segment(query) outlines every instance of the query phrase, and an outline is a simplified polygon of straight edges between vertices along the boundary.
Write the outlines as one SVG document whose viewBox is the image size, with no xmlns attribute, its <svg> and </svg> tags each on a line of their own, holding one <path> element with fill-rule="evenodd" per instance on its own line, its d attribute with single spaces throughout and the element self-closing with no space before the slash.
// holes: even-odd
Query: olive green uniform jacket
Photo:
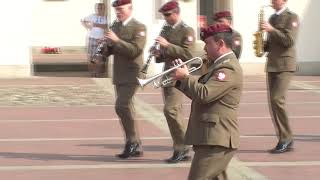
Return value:
<svg viewBox="0 0 320 180">
<path fill-rule="evenodd" d="M 194 43 L 195 38 L 194 35 L 194 30 L 183 22 L 182 21 L 173 28 L 168 25 L 164 27 L 164 29 L 162 33 L 162 37 L 166 39 L 170 44 L 167 48 L 164 49 L 163 50 L 161 46 L 161 56 L 156 58 L 156 62 L 159 63 L 164 62 L 165 64 L 164 70 L 169 69 L 171 65 L 172 66 L 171 62 L 176 59 L 179 58 L 183 61 L 185 61 L 191 58 L 192 58 L 191 52 L 190 50 L 192 47 Z"/>
<path fill-rule="evenodd" d="M 176 82 L 176 87 L 187 96 L 192 99 L 191 112 L 185 139 L 186 144 L 195 145 L 216 145 L 234 149 L 239 148 L 239 132 L 237 120 L 237 109 L 239 105 L 242 88 L 242 83 L 243 79 L 242 74 L 242 70 L 238 61 L 233 53 L 228 54 L 215 62 L 210 62 L 208 72 L 199 78 L 194 76 L 189 76 L 185 79 Z"/>
<path fill-rule="evenodd" d="M 296 55 L 295 46 L 298 30 L 298 16 L 294 13 L 287 9 L 279 15 L 274 14 L 270 17 L 269 21 L 271 25 L 275 28 L 272 32 L 268 33 L 268 37 L 265 46 L 265 51 L 270 53 L 267 54 L 266 72 L 275 72 L 292 71 L 296 71 Z"/>
<path fill-rule="evenodd" d="M 114 22 L 112 29 L 116 35 L 120 38 L 120 41 L 108 46 L 104 48 L 104 55 L 107 56 L 114 54 L 113 74 L 113 84 L 124 84 L 131 83 L 138 84 L 136 77 L 140 77 L 140 78 L 144 75 L 140 71 L 143 65 L 143 50 L 145 45 L 146 39 L 146 27 L 142 24 L 133 18 L 124 27 L 121 22 Z"/>
</svg>

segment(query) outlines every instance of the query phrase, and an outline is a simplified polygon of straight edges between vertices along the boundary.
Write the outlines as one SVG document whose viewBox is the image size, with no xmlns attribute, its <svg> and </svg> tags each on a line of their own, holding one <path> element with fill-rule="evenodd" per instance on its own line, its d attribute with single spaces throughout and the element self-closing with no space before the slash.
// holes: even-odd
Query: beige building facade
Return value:
<svg viewBox="0 0 320 180">
<path fill-rule="evenodd" d="M 73 47 L 77 48 L 85 46 L 86 30 L 80 25 L 80 19 L 94 12 L 94 4 L 97 2 L 103 2 L 107 4 L 107 15 L 110 22 L 115 19 L 114 10 L 110 6 L 113 0 L 31 0 L 29 1 L 20 0 L 16 1 L 6 1 L 0 8 L 0 12 L 4 20 L 5 28 L 1 28 L 0 33 L 1 39 L 0 46 L 2 50 L 0 54 L 0 77 L 21 77 L 32 76 L 33 72 L 32 67 L 32 47 L 56 46 L 64 48 Z M 242 56 L 240 61 L 244 69 L 245 74 L 264 74 L 264 66 L 265 58 L 258 58 L 254 56 L 254 52 L 252 48 L 253 34 L 257 29 L 258 25 L 258 13 L 261 6 L 270 4 L 269 0 L 254 1 L 250 0 L 180 0 L 182 18 L 189 25 L 193 27 L 198 34 L 199 30 L 198 25 L 198 15 L 206 15 L 210 23 L 213 12 L 221 10 L 230 10 L 234 16 L 234 27 L 242 34 L 244 42 Z M 288 0 L 288 7 L 299 15 L 300 19 L 300 27 L 299 36 L 297 44 L 299 68 L 298 74 L 319 75 L 320 61 L 320 51 L 317 49 L 320 44 L 320 37 L 316 35 L 320 28 L 320 24 L 316 23 L 319 17 L 317 12 L 320 7 L 320 1 L 316 0 Z M 148 56 L 148 49 L 153 43 L 155 38 L 159 33 L 164 22 L 160 15 L 157 11 L 161 4 L 168 0 L 133 0 L 134 16 L 147 26 L 147 35 L 148 41 L 146 45 L 145 57 Z M 202 53 L 203 43 L 198 39 L 195 51 L 197 55 Z M 161 71 L 162 66 L 153 64 L 152 69 L 154 73 Z M 12 14 L 12 7 L 16 7 L 19 3 L 18 13 Z M 272 8 L 266 11 L 266 20 L 272 12 Z"/>
</svg>

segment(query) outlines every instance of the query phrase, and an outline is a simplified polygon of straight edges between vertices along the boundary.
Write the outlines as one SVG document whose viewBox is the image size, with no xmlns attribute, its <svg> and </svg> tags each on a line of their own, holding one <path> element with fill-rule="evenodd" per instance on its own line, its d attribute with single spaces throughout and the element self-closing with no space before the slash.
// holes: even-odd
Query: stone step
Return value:
<svg viewBox="0 0 320 180">
<path fill-rule="evenodd" d="M 32 59 L 33 61 L 33 66 L 34 72 L 73 72 L 84 71 L 88 71 L 87 65 L 86 54 L 82 53 L 63 53 L 59 54 L 34 54 Z"/>
</svg>

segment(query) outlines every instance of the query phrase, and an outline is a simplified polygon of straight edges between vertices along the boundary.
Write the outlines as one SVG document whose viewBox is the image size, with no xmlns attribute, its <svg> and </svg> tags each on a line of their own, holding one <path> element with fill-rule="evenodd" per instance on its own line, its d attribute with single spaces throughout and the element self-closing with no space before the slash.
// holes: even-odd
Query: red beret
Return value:
<svg viewBox="0 0 320 180">
<path fill-rule="evenodd" d="M 121 6 L 126 4 L 130 4 L 131 2 L 131 0 L 115 0 L 112 4 L 113 7 L 116 7 Z"/>
<path fill-rule="evenodd" d="M 213 18 L 215 19 L 213 20 L 217 20 L 221 18 L 228 18 L 232 19 L 232 16 L 230 11 L 221 11 L 216 13 L 215 13 Z"/>
<path fill-rule="evenodd" d="M 164 4 L 163 4 L 159 10 L 160 13 L 164 13 L 175 9 L 179 7 L 179 5 L 177 1 L 175 0 L 173 0 L 168 2 Z"/>
<path fill-rule="evenodd" d="M 207 38 L 216 34 L 219 33 L 227 32 L 232 33 L 232 30 L 230 26 L 223 24 L 217 24 L 219 23 L 211 25 L 207 28 L 202 28 L 200 34 L 201 40 L 203 40 L 203 41 Z"/>
</svg>

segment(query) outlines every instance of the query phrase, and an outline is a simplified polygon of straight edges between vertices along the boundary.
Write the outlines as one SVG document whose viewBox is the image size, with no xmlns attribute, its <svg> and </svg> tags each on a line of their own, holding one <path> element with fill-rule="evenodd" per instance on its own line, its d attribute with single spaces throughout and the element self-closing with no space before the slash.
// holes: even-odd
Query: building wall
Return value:
<svg viewBox="0 0 320 180">
<path fill-rule="evenodd" d="M 293 9 L 300 14 L 300 26 L 301 26 L 297 45 L 298 53 L 299 69 L 297 74 L 304 75 L 320 75 L 320 53 L 319 49 L 320 43 L 320 36 L 317 35 L 320 30 L 320 24 L 318 23 L 319 15 L 318 11 L 320 6 L 320 1 L 316 0 L 301 1 L 305 3 L 303 5 L 299 3 L 300 1 L 295 0 L 298 2 L 296 4 L 292 3 L 292 9 Z"/>
<path fill-rule="evenodd" d="M 85 46 L 86 29 L 81 25 L 80 20 L 86 16 L 94 12 L 94 4 L 101 1 L 95 0 L 80 0 L 50 1 L 38 0 L 34 7 L 32 15 L 33 22 L 32 23 L 32 46 Z"/>
<path fill-rule="evenodd" d="M 89 14 L 94 12 L 94 4 L 97 2 L 104 2 L 108 4 L 108 10 L 107 14 L 109 15 L 108 19 L 112 21 L 115 19 L 115 14 L 114 10 L 111 6 L 112 0 L 98 0 L 94 1 L 90 0 L 72 0 L 51 2 L 42 0 L 37 3 L 32 14 L 33 18 L 32 28 L 32 46 L 85 46 L 85 42 L 86 30 L 80 25 L 80 19 Z M 133 0 L 133 14 L 136 19 L 144 23 L 147 27 L 147 41 L 145 55 L 147 57 L 149 48 L 154 42 L 154 40 L 158 35 L 164 22 L 162 19 L 157 19 L 155 13 L 159 7 L 155 7 L 155 1 L 145 0 Z M 197 15 L 197 1 L 192 1 L 184 2 L 180 1 L 181 10 L 181 14 L 185 22 L 192 27 L 197 27 L 196 13 Z M 156 71 L 153 73 L 159 72 L 162 68 L 161 64 L 151 68 Z M 169 0 L 162 0 L 165 2 Z"/>
<path fill-rule="evenodd" d="M 79 1 L 77 0 L 55 1 L 39 1 L 35 6 L 32 15 L 33 20 L 32 27 L 32 46 L 39 46 L 49 45 L 60 46 L 75 46 L 84 45 L 85 41 L 86 30 L 80 25 L 80 19 L 91 13 L 94 13 L 94 4 L 101 1 L 83 0 Z M 133 9 L 134 17 L 147 25 L 149 37 L 154 37 L 158 34 L 163 23 L 163 20 L 155 20 L 154 13 L 157 9 L 154 8 L 154 1 L 138 0 L 133 0 Z M 187 23 L 191 26 L 196 26 L 196 17 L 197 9 L 196 2 L 190 1 L 192 2 L 180 2 L 182 11 L 182 15 Z M 110 19 L 114 21 L 115 17 L 114 9 L 110 8 L 111 12 L 107 14 L 111 15 Z M 195 14 L 194 18 L 190 18 L 190 14 Z"/>
<path fill-rule="evenodd" d="M 30 48 L 36 46 L 84 46 L 85 42 L 86 30 L 80 25 L 80 19 L 89 14 L 94 12 L 94 4 L 103 0 L 77 0 L 54 1 L 36 0 L 28 1 L 19 0 L 15 1 L 6 1 L 0 8 L 0 14 L 3 18 L 2 24 L 4 28 L 0 28 L 0 34 L 1 38 L 0 47 L 2 51 L 0 55 L 0 76 L 18 76 L 30 75 L 31 67 Z M 320 1 L 316 0 L 289 0 L 288 3 L 289 8 L 300 16 L 300 30 L 297 43 L 299 70 L 299 74 L 319 74 L 320 54 L 318 48 L 320 40 L 320 36 L 313 35 L 319 31 L 320 24 L 316 23 L 318 18 L 318 9 L 320 6 Z M 269 4 L 269 0 L 254 1 L 250 0 L 232 1 L 215 0 L 213 11 L 228 9 L 232 11 L 234 15 L 234 27 L 242 34 L 244 43 L 243 52 L 242 57 L 240 61 L 245 69 L 245 73 L 250 74 L 251 69 L 257 69 L 254 73 L 263 73 L 265 58 L 255 58 L 252 47 L 253 34 L 257 29 L 257 23 L 259 7 L 266 4 Z M 133 0 L 134 16 L 139 20 L 147 25 L 147 33 L 148 41 L 146 45 L 145 56 L 148 57 L 148 49 L 154 42 L 154 38 L 158 35 L 164 21 L 155 18 L 155 11 L 157 11 L 153 1 L 145 0 Z M 189 1 L 179 1 L 181 5 L 181 13 L 182 17 L 186 23 L 195 28 L 197 27 L 198 3 L 203 0 L 191 0 Z M 113 20 L 114 16 L 113 8 L 110 8 L 110 19 Z M 161 71 L 161 65 L 156 65 L 154 69 L 157 71 Z M 272 13 L 272 9 L 268 9 L 267 15 Z M 198 42 L 200 51 L 202 49 L 200 40 Z M 111 2 L 114 0 L 105 0 L 104 1 Z M 14 14 L 13 10 L 20 13 Z M 195 30 L 198 35 L 198 29 Z"/>
<path fill-rule="evenodd" d="M 26 76 L 30 75 L 30 49 L 29 49 L 31 29 L 31 14 L 34 2 L 25 1 L 21 0 L 15 1 L 7 1 L 1 4 L 0 9 L 0 15 L 2 18 L 0 32 L 0 47 L 1 51 L 0 56 L 0 77 L 15 77 Z"/>
</svg>

